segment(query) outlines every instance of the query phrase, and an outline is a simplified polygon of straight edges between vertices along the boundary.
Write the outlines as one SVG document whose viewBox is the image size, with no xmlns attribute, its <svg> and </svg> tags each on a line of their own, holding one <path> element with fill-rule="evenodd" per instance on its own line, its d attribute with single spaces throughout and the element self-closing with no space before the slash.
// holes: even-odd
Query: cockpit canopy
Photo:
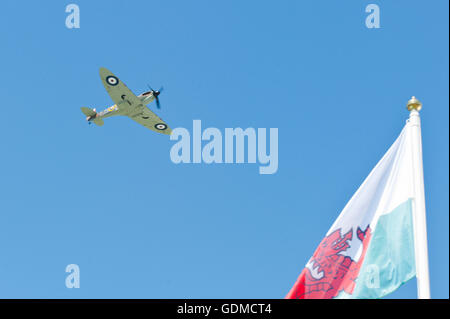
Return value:
<svg viewBox="0 0 450 319">
<path fill-rule="evenodd" d="M 152 92 L 153 91 L 148 91 L 141 94 L 143 96 L 147 96 L 151 94 Z"/>
</svg>

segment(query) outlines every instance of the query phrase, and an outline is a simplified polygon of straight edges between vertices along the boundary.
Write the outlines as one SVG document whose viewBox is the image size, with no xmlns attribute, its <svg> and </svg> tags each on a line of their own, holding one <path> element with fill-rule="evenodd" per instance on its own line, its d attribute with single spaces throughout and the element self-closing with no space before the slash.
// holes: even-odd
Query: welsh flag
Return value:
<svg viewBox="0 0 450 319">
<path fill-rule="evenodd" d="M 408 122 L 392 146 L 378 163 L 344 208 L 306 265 L 286 298 L 300 299 L 347 298 L 380 298 L 392 292 L 405 282 L 414 277 L 416 273 L 412 208 L 414 193 L 413 178 L 414 174 L 412 136 L 409 131 L 411 128 Z"/>
</svg>

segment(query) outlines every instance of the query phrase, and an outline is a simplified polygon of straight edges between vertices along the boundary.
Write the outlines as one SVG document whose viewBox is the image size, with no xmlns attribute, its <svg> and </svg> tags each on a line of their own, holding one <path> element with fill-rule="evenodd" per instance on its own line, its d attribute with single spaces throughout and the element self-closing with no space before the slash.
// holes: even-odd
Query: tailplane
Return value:
<svg viewBox="0 0 450 319">
<path fill-rule="evenodd" d="M 90 124 L 90 122 L 94 122 L 96 125 L 101 126 L 105 123 L 104 122 L 101 118 L 97 118 L 97 113 L 95 109 L 91 109 L 87 107 L 81 107 L 81 111 L 82 111 L 85 116 L 86 114 L 86 119 Z"/>
</svg>

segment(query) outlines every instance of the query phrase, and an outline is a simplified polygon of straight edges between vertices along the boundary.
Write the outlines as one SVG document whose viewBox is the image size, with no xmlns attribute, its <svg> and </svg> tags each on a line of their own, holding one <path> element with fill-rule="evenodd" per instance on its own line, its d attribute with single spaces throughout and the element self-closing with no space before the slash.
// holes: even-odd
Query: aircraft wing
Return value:
<svg viewBox="0 0 450 319">
<path fill-rule="evenodd" d="M 169 126 L 154 113 L 149 109 L 144 106 L 141 108 L 139 108 L 139 111 L 129 116 L 132 119 L 142 125 L 156 132 L 164 134 L 170 135 L 172 131 Z"/>
<path fill-rule="evenodd" d="M 100 68 L 100 75 L 103 84 L 108 93 L 113 101 L 120 107 L 120 105 L 135 107 L 143 104 L 138 97 L 122 82 L 111 72 L 105 68 Z"/>
</svg>

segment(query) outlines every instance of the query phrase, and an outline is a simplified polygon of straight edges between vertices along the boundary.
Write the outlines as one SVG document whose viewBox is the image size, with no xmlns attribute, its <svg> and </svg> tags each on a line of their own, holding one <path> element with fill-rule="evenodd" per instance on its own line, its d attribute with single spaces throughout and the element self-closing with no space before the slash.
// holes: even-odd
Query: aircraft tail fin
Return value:
<svg viewBox="0 0 450 319">
<path fill-rule="evenodd" d="M 89 117 L 90 116 L 95 116 L 97 114 L 96 111 L 87 107 L 81 107 L 81 112 L 82 110 L 83 114 Z"/>
<path fill-rule="evenodd" d="M 97 111 L 96 113 L 95 109 L 91 109 L 87 107 L 81 107 L 81 112 L 82 110 L 83 114 L 87 116 L 86 120 L 89 122 L 93 121 L 96 125 L 101 126 L 103 126 L 104 122 L 103 119 L 95 117 L 97 116 Z"/>
</svg>

